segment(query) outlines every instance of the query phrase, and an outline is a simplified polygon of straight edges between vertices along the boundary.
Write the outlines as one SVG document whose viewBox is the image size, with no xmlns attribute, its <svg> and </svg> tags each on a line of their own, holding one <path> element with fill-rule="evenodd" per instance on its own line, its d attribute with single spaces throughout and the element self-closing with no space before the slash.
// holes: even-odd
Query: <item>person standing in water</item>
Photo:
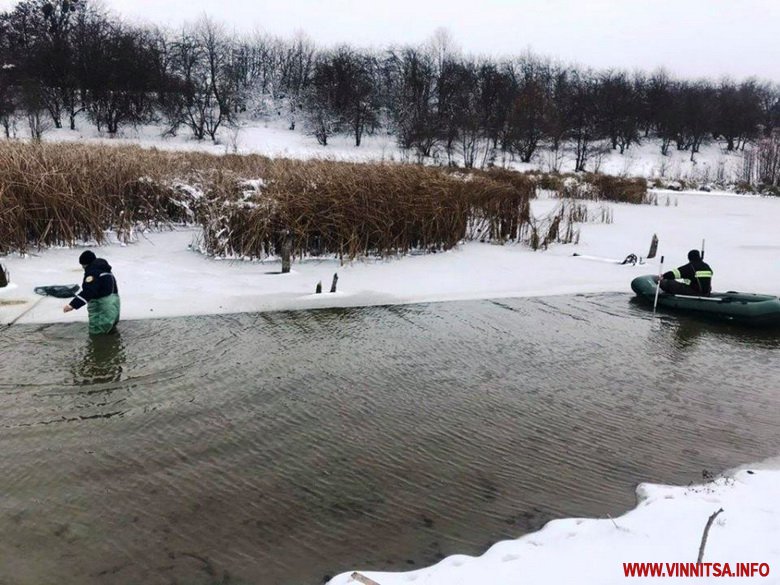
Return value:
<svg viewBox="0 0 780 585">
<path fill-rule="evenodd" d="M 93 335 L 110 333 L 114 331 L 120 317 L 120 301 L 117 282 L 112 272 L 112 268 L 105 259 L 97 258 L 93 252 L 87 250 L 80 255 L 79 261 L 85 272 L 81 290 L 63 309 L 65 313 L 75 310 L 87 305 L 89 317 L 89 333 Z"/>
</svg>

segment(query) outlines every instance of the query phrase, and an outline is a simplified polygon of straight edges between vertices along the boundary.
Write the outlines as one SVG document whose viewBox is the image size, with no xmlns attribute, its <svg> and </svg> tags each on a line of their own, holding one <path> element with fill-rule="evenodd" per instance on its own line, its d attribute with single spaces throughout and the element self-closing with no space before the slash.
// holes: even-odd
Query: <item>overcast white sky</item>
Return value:
<svg viewBox="0 0 780 585">
<path fill-rule="evenodd" d="M 422 43 L 438 28 L 444 27 L 466 53 L 500 56 L 524 53 L 528 49 L 537 54 L 594 67 L 650 70 L 661 66 L 682 77 L 754 76 L 780 81 L 780 0 L 451 0 L 432 2 L 421 0 L 101 0 L 107 8 L 126 17 L 175 26 L 205 13 L 239 31 L 259 30 L 290 38 L 299 29 L 324 46 L 346 43 L 359 47 Z M 0 7 L 7 9 L 17 3 L 11 0 L 0 0 Z"/>
</svg>

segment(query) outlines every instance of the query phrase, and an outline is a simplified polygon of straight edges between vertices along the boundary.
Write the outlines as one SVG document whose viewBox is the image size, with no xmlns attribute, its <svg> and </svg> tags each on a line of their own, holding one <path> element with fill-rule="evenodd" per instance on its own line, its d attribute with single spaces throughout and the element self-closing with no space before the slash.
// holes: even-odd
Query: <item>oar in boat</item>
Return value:
<svg viewBox="0 0 780 585">
<path fill-rule="evenodd" d="M 656 286 L 655 296 L 653 308 L 653 315 L 655 316 L 657 305 L 660 287 L 660 283 L 662 276 L 663 272 L 663 268 L 664 256 L 661 256 L 659 268 L 659 275 L 658 280 Z"/>
</svg>

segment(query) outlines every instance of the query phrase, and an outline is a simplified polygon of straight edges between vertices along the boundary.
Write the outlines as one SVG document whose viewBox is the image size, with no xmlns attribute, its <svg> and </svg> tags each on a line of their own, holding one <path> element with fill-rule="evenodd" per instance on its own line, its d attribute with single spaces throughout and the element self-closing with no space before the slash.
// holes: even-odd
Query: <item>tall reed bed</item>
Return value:
<svg viewBox="0 0 780 585">
<path fill-rule="evenodd" d="M 0 147 L 0 252 L 25 251 L 31 247 L 73 244 L 80 241 L 104 241 L 105 229 L 114 229 L 120 234 L 126 234 L 140 222 L 158 222 L 178 219 L 168 199 L 169 193 L 154 186 L 165 173 L 168 162 L 157 153 L 136 148 L 105 148 L 75 145 L 31 145 L 19 143 L 3 143 Z"/>
<path fill-rule="evenodd" d="M 204 249 L 209 253 L 228 256 L 259 257 L 278 253 L 284 239 L 289 238 L 294 254 L 334 254 L 351 259 L 359 256 L 403 254 L 413 250 L 449 249 L 464 239 L 479 238 L 494 241 L 519 239 L 522 226 L 529 221 L 529 199 L 535 194 L 532 182 L 524 178 L 514 183 L 484 174 L 455 174 L 439 169 L 410 165 L 364 164 L 280 160 L 269 161 L 261 184 L 249 184 L 238 174 L 220 185 L 218 194 L 207 197 L 200 215 L 204 228 Z"/>
<path fill-rule="evenodd" d="M 647 181 L 643 178 L 634 178 L 605 175 L 593 173 L 579 174 L 558 174 L 554 173 L 542 174 L 530 173 L 529 177 L 533 178 L 539 188 L 555 192 L 558 197 L 570 199 L 579 199 L 639 204 L 650 204 Z"/>
<path fill-rule="evenodd" d="M 85 241 L 103 242 L 107 229 L 126 239 L 136 226 L 188 222 L 200 223 L 204 228 L 203 249 L 209 254 L 248 257 L 261 257 L 279 252 L 282 241 L 291 244 L 296 255 L 332 253 L 348 258 L 369 254 L 388 255 L 414 250 L 447 249 L 464 239 L 475 238 L 493 241 L 519 239 L 529 219 L 529 201 L 535 190 L 533 181 L 517 173 L 499 172 L 453 173 L 446 170 L 407 165 L 357 164 L 316 161 L 271 160 L 260 156 L 214 156 L 198 153 L 173 153 L 138 148 L 59 144 L 0 144 L 0 253 L 57 245 L 71 245 Z"/>
</svg>

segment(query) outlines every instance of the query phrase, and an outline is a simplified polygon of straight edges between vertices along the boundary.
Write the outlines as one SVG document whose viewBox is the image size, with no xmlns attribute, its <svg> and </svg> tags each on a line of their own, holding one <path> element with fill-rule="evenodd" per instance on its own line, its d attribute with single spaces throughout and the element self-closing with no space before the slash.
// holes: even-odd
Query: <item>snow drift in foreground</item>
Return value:
<svg viewBox="0 0 780 585">
<path fill-rule="evenodd" d="M 740 563 L 767 564 L 761 570 L 769 570 L 768 577 L 759 577 L 757 572 L 748 582 L 780 584 L 780 460 L 738 471 L 708 484 L 685 487 L 676 487 L 642 484 L 637 488 L 638 506 L 623 516 L 612 519 L 568 519 L 551 521 L 540 531 L 494 545 L 480 557 L 451 556 L 432 567 L 404 573 L 359 572 L 380 585 L 418 585 L 622 584 L 629 582 L 658 582 L 658 578 L 626 578 L 624 563 L 660 563 L 659 568 L 673 575 L 682 568 L 672 565 L 696 563 L 704 530 L 710 516 L 722 508 L 709 531 L 702 563 L 712 563 L 710 577 L 716 569 L 714 563 L 720 563 L 718 570 L 736 572 Z M 349 571 L 330 580 L 329 585 L 344 585 L 358 583 Z M 691 578 L 663 578 L 664 583 L 691 583 Z M 718 582 L 710 579 L 698 582 Z"/>
</svg>

